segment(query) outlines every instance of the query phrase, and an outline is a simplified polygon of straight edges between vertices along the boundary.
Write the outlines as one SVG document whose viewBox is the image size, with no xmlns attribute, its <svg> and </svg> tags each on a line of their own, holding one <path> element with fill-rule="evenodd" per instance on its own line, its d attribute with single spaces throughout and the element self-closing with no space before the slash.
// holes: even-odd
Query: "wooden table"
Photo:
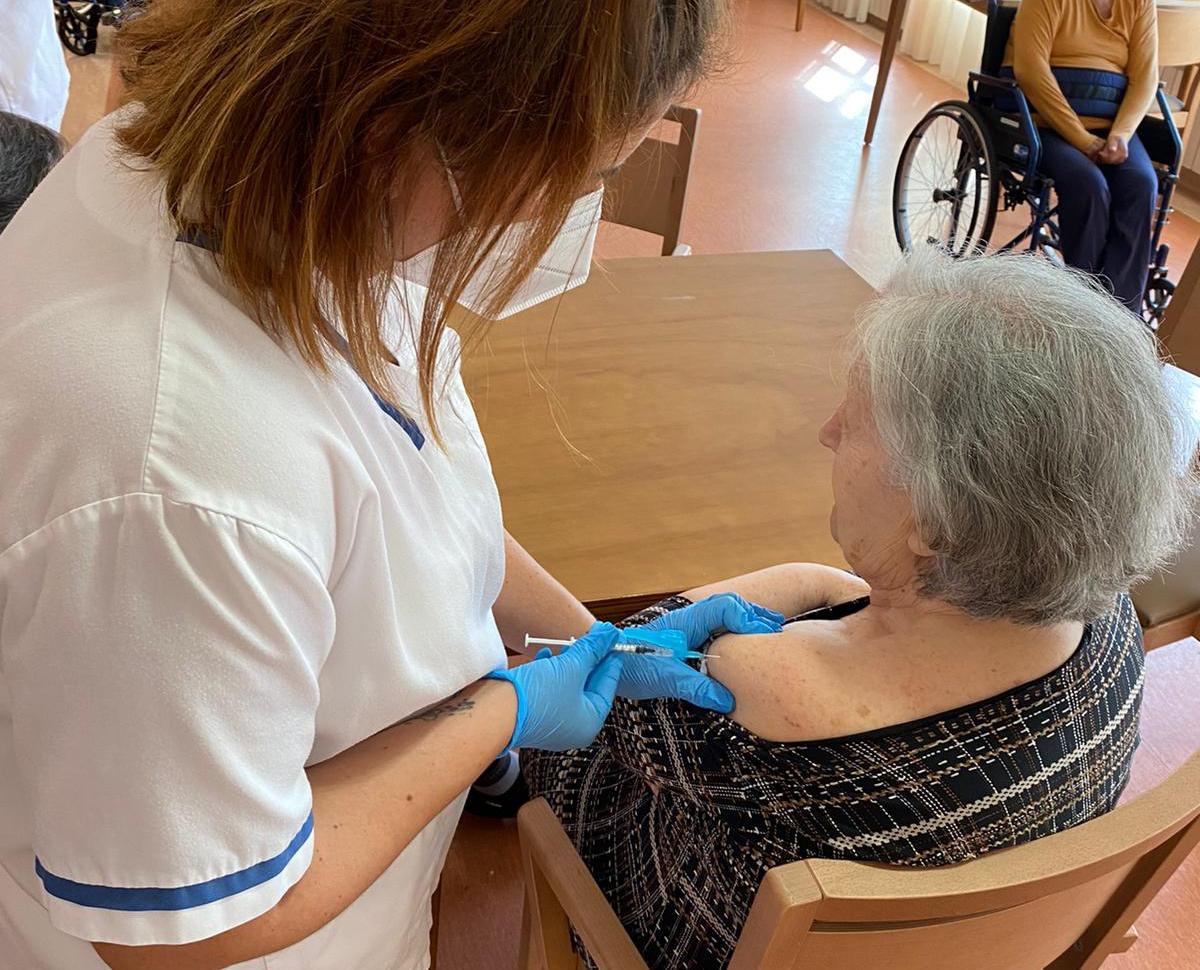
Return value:
<svg viewBox="0 0 1200 970">
<path fill-rule="evenodd" d="M 563 583 L 601 615 L 629 612 L 666 594 L 778 562 L 800 559 L 842 563 L 840 551 L 828 534 L 830 455 L 817 442 L 817 430 L 841 398 L 838 354 L 857 307 L 872 295 L 872 289 L 831 251 L 624 259 L 595 265 L 588 283 L 555 304 L 541 306 L 496 325 L 486 345 L 464 362 L 464 373 L 490 450 L 509 530 Z"/>
</svg>

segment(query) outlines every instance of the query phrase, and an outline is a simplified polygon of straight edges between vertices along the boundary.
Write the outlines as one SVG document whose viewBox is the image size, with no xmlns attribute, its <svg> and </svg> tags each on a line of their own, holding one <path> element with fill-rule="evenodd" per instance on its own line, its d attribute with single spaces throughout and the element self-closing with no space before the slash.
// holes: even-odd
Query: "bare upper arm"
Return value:
<svg viewBox="0 0 1200 970">
<path fill-rule="evenodd" d="M 815 622 L 789 627 L 783 634 L 744 636 L 725 635 L 717 639 L 711 647 L 708 673 L 733 691 L 737 704 L 731 718 L 762 739 L 777 741 L 801 741 L 835 737 L 858 731 L 862 716 L 872 712 L 861 693 L 856 698 L 852 671 L 846 670 L 846 649 L 838 645 L 828 628 L 834 624 Z"/>
<path fill-rule="evenodd" d="M 719 593 L 735 593 L 749 601 L 792 617 L 812 608 L 851 600 L 870 593 L 870 588 L 863 580 L 839 568 L 815 563 L 794 562 L 775 565 L 736 577 L 688 590 L 685 595 L 693 601 Z"/>
</svg>

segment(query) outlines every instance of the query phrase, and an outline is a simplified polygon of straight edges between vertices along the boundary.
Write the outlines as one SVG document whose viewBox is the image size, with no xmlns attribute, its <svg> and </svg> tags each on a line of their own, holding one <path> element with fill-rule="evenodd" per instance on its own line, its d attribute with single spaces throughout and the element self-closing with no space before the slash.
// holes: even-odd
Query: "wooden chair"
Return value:
<svg viewBox="0 0 1200 970">
<path fill-rule="evenodd" d="M 1142 627 L 1145 649 L 1150 650 L 1190 637 L 1200 637 L 1200 518 L 1195 518 L 1184 548 L 1171 564 L 1135 587 L 1130 593 Z M 1188 323 L 1193 359 L 1187 368 L 1165 364 L 1163 370 L 1164 379 L 1185 415 L 1200 416 L 1200 339 L 1200 315 Z M 1183 446 L 1200 473 L 1200 418 L 1188 427 L 1190 436 Z M 1200 249 L 1192 259 L 1189 271 L 1200 270 Z M 1172 342 L 1166 346 L 1176 364 L 1183 361 L 1173 353 Z M 1176 330 L 1172 337 L 1179 338 L 1189 334 Z M 1193 309 L 1200 314 L 1200 298 Z M 1168 311 L 1175 307 L 1173 300 Z"/>
<path fill-rule="evenodd" d="M 645 139 L 606 185 L 603 219 L 653 233 L 663 237 L 662 255 L 687 255 L 691 248 L 679 243 L 680 228 L 686 197 L 692 157 L 698 133 L 701 112 L 699 108 L 671 105 L 664 115 L 664 120 L 680 125 L 679 140 L 674 143 L 651 137 Z"/>
<path fill-rule="evenodd" d="M 1153 649 L 1189 636 L 1200 636 L 1200 522 L 1196 522 L 1187 546 L 1171 567 L 1148 579 L 1131 592 L 1142 625 L 1146 649 Z M 1193 253 L 1170 302 L 1159 335 L 1163 351 L 1171 362 L 1164 369 L 1164 376 L 1185 413 L 1194 414 L 1200 405 L 1200 246 Z M 1200 421 L 1192 427 L 1193 438 L 1200 441 Z"/>
<path fill-rule="evenodd" d="M 1198 751 L 1163 784 L 1108 814 L 1070 830 L 956 866 L 931 869 L 910 869 L 841 861 L 811 860 L 776 867 L 768 872 L 756 896 L 729 970 L 965 970 L 1094 970 L 1112 953 L 1125 951 L 1136 939 L 1132 924 L 1200 839 L 1200 755 Z M 646 970 L 645 963 L 543 798 L 521 809 L 519 827 L 526 882 L 526 959 L 520 969 L 576 970 L 568 926 L 573 926 L 602 970 Z"/>
<path fill-rule="evenodd" d="M 1200 92 L 1200 5 L 1160 5 L 1157 10 L 1159 45 L 1158 57 L 1160 69 L 1177 67 L 1182 72 L 1177 95 L 1171 97 L 1173 117 L 1181 135 L 1185 137 L 1189 120 L 1195 110 Z M 1158 109 L 1155 105 L 1149 113 L 1158 115 Z"/>
<path fill-rule="evenodd" d="M 797 32 L 801 31 L 803 25 L 806 0 L 797 0 L 795 22 L 795 31 Z"/>
</svg>

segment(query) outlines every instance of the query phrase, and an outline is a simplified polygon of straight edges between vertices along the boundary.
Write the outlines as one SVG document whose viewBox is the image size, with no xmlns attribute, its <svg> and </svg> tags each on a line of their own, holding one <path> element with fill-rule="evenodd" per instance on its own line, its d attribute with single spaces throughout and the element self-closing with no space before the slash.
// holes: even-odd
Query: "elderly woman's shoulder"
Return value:
<svg viewBox="0 0 1200 970">
<path fill-rule="evenodd" d="M 1121 666 L 1129 657 L 1140 658 L 1142 643 L 1139 620 L 1127 593 L 1113 599 L 1110 609 L 1086 624 L 1076 621 L 1023 629 L 1008 623 L 964 619 L 960 624 L 894 633 L 865 611 L 836 620 L 794 623 L 772 636 L 725 636 L 715 642 L 707 671 L 731 689 L 738 701 L 732 719 L 763 740 L 790 743 L 837 739 L 901 725 L 989 701 L 1005 693 L 1056 677 L 1078 678 L 1071 670 L 1092 671 L 1101 666 Z"/>
</svg>

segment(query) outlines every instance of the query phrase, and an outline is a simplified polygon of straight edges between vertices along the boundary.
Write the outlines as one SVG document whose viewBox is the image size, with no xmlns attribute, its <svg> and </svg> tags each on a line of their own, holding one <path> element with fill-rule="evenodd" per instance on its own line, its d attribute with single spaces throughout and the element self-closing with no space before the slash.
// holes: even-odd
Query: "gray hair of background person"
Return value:
<svg viewBox="0 0 1200 970">
<path fill-rule="evenodd" d="M 1001 617 L 1032 625 L 1096 618 L 1111 608 L 1115 596 L 1168 560 L 1178 547 L 1195 506 L 1196 479 L 1183 450 L 1183 418 L 1164 388 L 1155 342 L 1147 328 L 1088 277 L 1031 255 L 988 256 L 954 261 L 931 250 L 906 259 L 878 299 L 863 308 L 857 333 L 856 362 L 864 366 L 871 410 L 897 481 L 911 496 L 918 531 L 935 554 L 921 578 L 921 592 L 979 617 Z"/>
<path fill-rule="evenodd" d="M 0 233 L 4 230 L 24 201 L 63 155 L 63 143 L 55 132 L 36 122 L 8 112 L 0 111 Z"/>
</svg>

